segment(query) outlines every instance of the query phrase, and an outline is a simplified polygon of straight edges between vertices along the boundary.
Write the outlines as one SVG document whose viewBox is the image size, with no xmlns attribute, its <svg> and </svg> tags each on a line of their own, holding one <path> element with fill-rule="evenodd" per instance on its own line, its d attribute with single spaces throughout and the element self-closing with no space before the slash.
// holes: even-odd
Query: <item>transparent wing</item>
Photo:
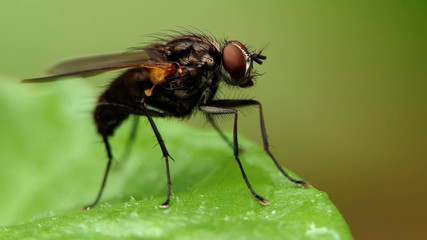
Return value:
<svg viewBox="0 0 427 240">
<path fill-rule="evenodd" d="M 144 62 L 149 60 L 150 58 L 146 51 L 133 51 L 129 52 L 103 55 L 86 57 L 68 60 L 63 62 L 59 63 L 50 69 L 50 73 L 57 75 L 61 74 L 65 74 L 75 72 L 91 71 L 92 70 L 114 68 L 121 65 L 131 64 Z"/>
<path fill-rule="evenodd" d="M 141 67 L 151 60 L 150 55 L 145 51 L 133 51 L 123 53 L 111 54 L 95 56 L 73 59 L 62 62 L 59 63 L 50 69 L 52 75 L 43 77 L 27 79 L 22 80 L 22 82 L 43 82 L 60 80 L 62 77 L 71 76 L 81 76 L 85 77 L 94 75 L 108 71 L 134 67 Z"/>
</svg>

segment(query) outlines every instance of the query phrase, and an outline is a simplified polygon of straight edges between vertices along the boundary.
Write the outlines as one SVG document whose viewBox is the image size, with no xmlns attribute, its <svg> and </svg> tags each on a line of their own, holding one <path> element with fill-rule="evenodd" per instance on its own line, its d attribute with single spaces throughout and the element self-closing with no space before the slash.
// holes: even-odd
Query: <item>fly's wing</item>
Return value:
<svg viewBox="0 0 427 240">
<path fill-rule="evenodd" d="M 150 58 L 146 51 L 134 51 L 122 53 L 93 56 L 73 59 L 59 63 L 50 69 L 50 73 L 55 75 L 76 72 L 88 71 L 113 67 L 113 68 L 119 65 L 129 64 L 136 63 L 144 62 L 150 59 Z"/>
<path fill-rule="evenodd" d="M 84 77 L 91 76 L 108 71 L 134 67 L 144 67 L 151 59 L 150 54 L 146 51 L 133 51 L 123 53 L 103 55 L 73 59 L 62 62 L 52 67 L 50 71 L 53 75 L 37 78 L 25 79 L 21 82 L 44 82 L 60 80 L 61 78 L 69 76 L 80 76 Z"/>
</svg>

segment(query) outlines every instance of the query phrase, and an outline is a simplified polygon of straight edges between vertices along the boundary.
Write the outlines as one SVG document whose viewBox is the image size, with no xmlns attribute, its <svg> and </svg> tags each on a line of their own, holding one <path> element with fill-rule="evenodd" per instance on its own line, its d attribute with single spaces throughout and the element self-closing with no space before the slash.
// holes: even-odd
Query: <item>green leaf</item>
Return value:
<svg viewBox="0 0 427 240">
<path fill-rule="evenodd" d="M 101 182 L 106 162 L 105 152 L 91 120 L 91 109 L 94 105 L 96 93 L 81 80 L 66 80 L 61 82 L 40 84 L 19 84 L 17 79 L 3 78 L 0 82 L 0 162 L 2 199 L 0 208 L 1 216 L 0 239 L 23 239 L 27 238 L 46 239 L 131 239 L 135 238 L 178 239 L 352 239 L 348 226 L 336 208 L 329 200 L 327 194 L 314 188 L 306 188 L 293 184 L 281 175 L 267 155 L 256 145 L 240 137 L 240 144 L 245 150 L 241 157 L 246 172 L 255 190 L 270 201 L 270 206 L 263 206 L 252 197 L 243 180 L 231 150 L 214 131 L 194 129 L 179 121 L 156 119 L 156 123 L 175 162 L 171 160 L 172 192 L 171 206 L 164 210 L 158 207 L 166 198 L 166 183 L 164 162 L 153 134 L 145 118 L 141 119 L 137 137 L 129 157 L 115 162 L 100 204 L 87 211 L 79 211 L 81 207 L 93 200 Z M 112 140 L 114 155 L 121 156 L 130 128 L 130 121 L 126 121 Z"/>
</svg>

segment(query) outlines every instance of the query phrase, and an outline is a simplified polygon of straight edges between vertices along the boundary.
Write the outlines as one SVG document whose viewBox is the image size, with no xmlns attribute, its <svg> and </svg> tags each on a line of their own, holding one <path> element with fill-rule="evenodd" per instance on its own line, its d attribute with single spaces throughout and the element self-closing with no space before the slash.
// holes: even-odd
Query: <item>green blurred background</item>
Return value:
<svg viewBox="0 0 427 240">
<path fill-rule="evenodd" d="M 191 26 L 210 31 L 219 38 L 238 39 L 258 49 L 266 47 L 264 53 L 269 57 L 264 65 L 255 67 L 266 74 L 258 79 L 254 88 L 237 92 L 229 88 L 221 94 L 225 97 L 254 97 L 263 103 L 269 138 L 274 152 L 284 165 L 297 173 L 319 189 L 327 192 L 348 223 L 356 239 L 421 239 L 426 237 L 427 215 L 427 194 L 423 185 L 427 168 L 427 101 L 426 97 L 427 51 L 427 5 L 424 1 L 171 1 L 10 1 L 0 0 L 0 75 L 24 78 L 44 75 L 46 69 L 57 61 L 72 57 L 122 51 L 150 40 L 143 35 L 183 26 Z M 240 120 L 240 133 L 261 144 L 256 111 L 248 111 Z M 102 89 L 116 73 L 111 73 L 89 80 L 95 88 Z M 188 123 L 203 129 L 207 126 L 197 116 Z M 6 159 L 0 159 L 1 167 L 7 167 Z M 222 125 L 226 128 L 233 123 L 227 121 Z M 87 96 L 89 103 L 97 96 Z"/>
</svg>

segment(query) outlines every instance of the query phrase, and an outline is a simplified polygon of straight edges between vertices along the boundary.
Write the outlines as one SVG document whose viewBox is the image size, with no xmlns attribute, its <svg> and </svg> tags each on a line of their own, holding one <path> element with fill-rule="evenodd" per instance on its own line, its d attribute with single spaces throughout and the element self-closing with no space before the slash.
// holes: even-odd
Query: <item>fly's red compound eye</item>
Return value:
<svg viewBox="0 0 427 240">
<path fill-rule="evenodd" d="M 230 42 L 224 47 L 223 52 L 223 66 L 233 79 L 240 79 L 244 77 L 246 73 L 247 67 L 247 60 L 244 51 L 241 46 L 243 45 L 239 42 Z"/>
</svg>

